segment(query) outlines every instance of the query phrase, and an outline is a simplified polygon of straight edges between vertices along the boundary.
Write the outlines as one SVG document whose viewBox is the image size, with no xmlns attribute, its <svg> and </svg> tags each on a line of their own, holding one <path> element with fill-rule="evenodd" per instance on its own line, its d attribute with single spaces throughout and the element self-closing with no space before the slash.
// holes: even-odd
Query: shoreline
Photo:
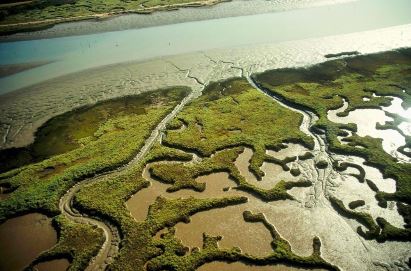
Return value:
<svg viewBox="0 0 411 271">
<path fill-rule="evenodd" d="M 101 101 L 123 96 L 136 94 L 161 88 L 175 86 L 186 86 L 195 90 L 202 87 L 198 82 L 205 84 L 215 81 L 244 75 L 244 73 L 254 73 L 272 69 L 307 66 L 326 61 L 325 55 L 348 51 L 357 51 L 362 54 L 393 50 L 398 48 L 411 46 L 411 25 L 407 25 L 384 29 L 320 38 L 271 44 L 238 47 L 229 49 L 217 49 L 192 53 L 156 58 L 144 61 L 135 61 L 104 66 L 58 77 L 2 95 L 0 101 L 0 121 L 0 136 L 5 139 L 0 145 L 0 149 L 26 146 L 32 142 L 35 131 L 50 118 L 81 106 L 88 105 Z"/>
<path fill-rule="evenodd" d="M 0 66 L 0 78 L 8 76 L 31 69 L 45 65 L 52 63 L 52 61 L 35 61 L 33 62 L 27 62 L 15 64 L 1 65 Z"/>
<path fill-rule="evenodd" d="M 401 5 L 389 6 L 382 0 L 363 0 L 356 2 L 336 5 L 261 14 L 171 24 L 159 26 L 108 32 L 79 36 L 70 36 L 62 38 L 44 39 L 29 41 L 0 43 L 0 54 L 1 64 L 21 63 L 42 60 L 54 61 L 53 63 L 0 79 L 0 94 L 12 91 L 66 74 L 114 63 L 119 63 L 131 61 L 142 61 L 158 57 L 184 54 L 199 51 L 207 51 L 220 48 L 224 49 L 261 44 L 275 44 L 288 41 L 322 37 L 380 29 L 384 29 L 388 27 L 411 24 L 411 20 L 402 7 L 411 7 L 411 3 L 406 0 L 395 0 Z M 387 11 L 398 12 L 396 19 L 385 15 L 378 20 L 365 23 L 359 11 L 368 12 L 378 12 Z M 157 18 L 168 15 L 162 19 L 175 20 L 182 10 L 174 12 L 138 17 L 130 16 L 133 18 L 139 18 L 147 25 L 154 23 L 158 23 Z M 228 2 L 211 8 L 184 10 L 194 18 L 198 18 L 197 14 L 203 14 L 207 11 L 229 10 L 225 4 L 231 5 L 243 2 Z M 114 19 L 108 20 L 106 26 L 128 26 L 124 22 L 129 16 L 120 16 L 118 23 L 114 23 Z M 346 23 L 345 13 L 357 12 L 357 16 L 353 16 L 350 22 Z M 325 25 L 318 19 L 312 18 L 326 18 L 332 25 Z M 103 22 L 91 24 L 98 27 L 105 26 Z M 80 29 L 91 30 L 82 23 Z M 251 2 L 245 1 L 247 5 Z M 258 2 L 263 0 L 254 0 Z"/>
<path fill-rule="evenodd" d="M 8 35 L 0 35 L 0 42 L 7 42 L 55 38 L 94 34 L 100 33 L 144 28 L 190 22 L 243 16 L 286 11 L 307 8 L 311 8 L 336 4 L 341 4 L 358 1 L 359 0 L 321 0 L 317 3 L 310 0 L 290 4 L 288 3 L 274 2 L 263 0 L 255 0 L 251 1 L 241 0 L 212 0 L 202 5 L 193 5 L 189 3 L 172 8 L 167 8 L 163 7 L 149 12 L 142 12 L 124 11 L 120 13 L 102 14 L 107 16 L 94 15 L 85 17 L 78 20 L 63 21 L 51 26 L 38 26 L 41 28 L 32 31 L 15 33 Z"/>
<path fill-rule="evenodd" d="M 78 21 L 91 20 L 103 20 L 115 16 L 119 16 L 127 14 L 151 14 L 155 12 L 162 11 L 176 10 L 177 9 L 191 7 L 202 7 L 215 5 L 224 2 L 232 0 L 201 0 L 197 1 L 189 2 L 187 3 L 177 4 L 159 5 L 151 7 L 142 7 L 141 9 L 120 11 L 114 12 L 99 13 L 88 15 L 84 15 L 73 17 L 64 18 L 48 19 L 37 21 L 15 23 L 5 24 L 0 24 L 0 36 L 20 33 L 25 33 L 38 30 L 39 29 L 50 28 L 58 24 L 74 22 Z"/>
</svg>

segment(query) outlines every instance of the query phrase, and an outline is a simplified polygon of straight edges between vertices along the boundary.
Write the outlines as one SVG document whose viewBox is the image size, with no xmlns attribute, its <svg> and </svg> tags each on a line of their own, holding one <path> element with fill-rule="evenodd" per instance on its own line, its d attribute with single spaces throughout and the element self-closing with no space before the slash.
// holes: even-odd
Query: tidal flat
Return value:
<svg viewBox="0 0 411 271">
<path fill-rule="evenodd" d="M 30 268 L 44 268 L 76 270 L 92 269 L 129 270 L 205 270 L 230 268 L 263 270 L 270 267 L 293 270 L 381 270 L 394 264 L 404 269 L 410 268 L 411 234 L 410 228 L 411 170 L 406 150 L 410 147 L 410 136 L 400 128 L 409 122 L 407 115 L 411 100 L 410 49 L 401 49 L 372 55 L 359 55 L 334 59 L 309 67 L 271 70 L 204 84 L 204 88 L 172 87 L 96 103 L 54 117 L 41 126 L 32 145 L 21 149 L 5 149 L 0 153 L 9 162 L 0 175 L 2 197 L 0 204 L 0 230 L 20 221 L 29 212 L 40 212 L 48 215 L 49 227 L 54 236 L 53 242 L 30 256 L 24 264 Z M 387 120 L 379 124 L 344 119 L 358 110 L 376 110 Z M 396 152 L 384 148 L 385 135 L 379 138 L 367 129 L 394 131 L 403 137 L 403 144 L 391 146 Z M 0 231 L 0 238 L 9 237 L 14 243 L 17 239 Z"/>
</svg>

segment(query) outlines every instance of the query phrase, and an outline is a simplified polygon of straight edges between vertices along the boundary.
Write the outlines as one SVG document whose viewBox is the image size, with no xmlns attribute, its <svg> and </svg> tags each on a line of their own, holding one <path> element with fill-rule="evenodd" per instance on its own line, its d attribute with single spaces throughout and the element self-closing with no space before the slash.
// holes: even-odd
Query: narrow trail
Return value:
<svg viewBox="0 0 411 271">
<path fill-rule="evenodd" d="M 82 181 L 78 183 L 66 192 L 66 194 L 60 199 L 59 206 L 61 213 L 74 222 L 89 224 L 94 225 L 103 230 L 105 238 L 104 244 L 97 255 L 93 258 L 86 269 L 88 271 L 106 270 L 106 268 L 113 260 L 118 251 L 120 242 L 120 237 L 118 229 L 113 225 L 107 221 L 103 221 L 97 217 L 91 217 L 86 214 L 80 212 L 73 207 L 73 199 L 78 191 L 86 185 L 97 182 L 108 176 L 118 174 L 122 171 L 140 162 L 150 149 L 162 133 L 165 128 L 167 123 L 177 115 L 185 105 L 195 98 L 201 95 L 202 88 L 200 89 L 194 90 L 179 103 L 156 127 L 146 141 L 144 145 L 133 159 L 126 164 L 114 170 L 99 174 L 91 178 Z"/>
</svg>

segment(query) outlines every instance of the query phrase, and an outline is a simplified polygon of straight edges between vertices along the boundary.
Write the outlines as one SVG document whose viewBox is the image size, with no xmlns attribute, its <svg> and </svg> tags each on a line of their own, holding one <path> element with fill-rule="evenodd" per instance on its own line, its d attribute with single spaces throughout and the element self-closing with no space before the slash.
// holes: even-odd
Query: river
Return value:
<svg viewBox="0 0 411 271">
<path fill-rule="evenodd" d="M 0 65 L 51 61 L 51 63 L 8 76 L 0 79 L 0 94 L 2 94 L 53 78 L 71 73 L 105 65 L 130 61 L 140 61 L 168 55 L 174 55 L 220 48 L 231 48 L 241 46 L 257 44 L 269 44 L 287 41 L 343 34 L 377 29 L 411 23 L 411 18 L 407 11 L 411 10 L 411 1 L 405 0 L 360 0 L 338 4 L 260 14 L 181 23 L 127 30 L 66 37 L 0 43 Z M 215 9 L 225 9 L 224 4 L 213 7 Z"/>
</svg>

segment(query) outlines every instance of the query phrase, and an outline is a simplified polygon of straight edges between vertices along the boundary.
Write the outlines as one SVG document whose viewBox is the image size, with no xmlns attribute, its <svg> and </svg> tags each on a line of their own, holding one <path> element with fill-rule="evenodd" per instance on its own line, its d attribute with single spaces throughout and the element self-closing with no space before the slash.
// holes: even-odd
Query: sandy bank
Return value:
<svg viewBox="0 0 411 271">
<path fill-rule="evenodd" d="M 0 148 L 23 146 L 32 142 L 35 130 L 45 122 L 52 117 L 77 107 L 113 98 L 171 86 L 182 85 L 197 89 L 212 81 L 278 68 L 309 65 L 325 61 L 324 55 L 345 51 L 358 51 L 363 54 L 411 46 L 411 25 L 400 26 L 377 30 L 329 37 L 262 45 L 240 47 L 229 49 L 218 49 L 202 52 L 159 58 L 142 62 L 134 62 L 112 65 L 80 72 L 49 80 L 36 85 L 21 89 L 1 96 L 0 103 Z"/>
<path fill-rule="evenodd" d="M 249 15 L 295 9 L 328 5 L 355 1 L 357 0 L 315 0 L 291 1 L 283 0 L 277 1 L 255 0 L 251 1 L 247 0 L 209 0 L 207 1 L 195 1 L 188 3 L 169 6 L 158 6 L 142 10 L 130 11 L 126 11 L 122 13 L 108 13 L 65 19 L 56 19 L 45 23 L 55 25 L 50 28 L 40 29 L 37 31 L 19 33 L 7 36 L 0 36 L 0 41 L 5 41 L 26 40 L 48 38 L 77 35 L 82 35 L 96 33 L 149 27 L 186 22 Z M 25 23 L 29 25 L 41 24 L 41 22 Z"/>
</svg>

